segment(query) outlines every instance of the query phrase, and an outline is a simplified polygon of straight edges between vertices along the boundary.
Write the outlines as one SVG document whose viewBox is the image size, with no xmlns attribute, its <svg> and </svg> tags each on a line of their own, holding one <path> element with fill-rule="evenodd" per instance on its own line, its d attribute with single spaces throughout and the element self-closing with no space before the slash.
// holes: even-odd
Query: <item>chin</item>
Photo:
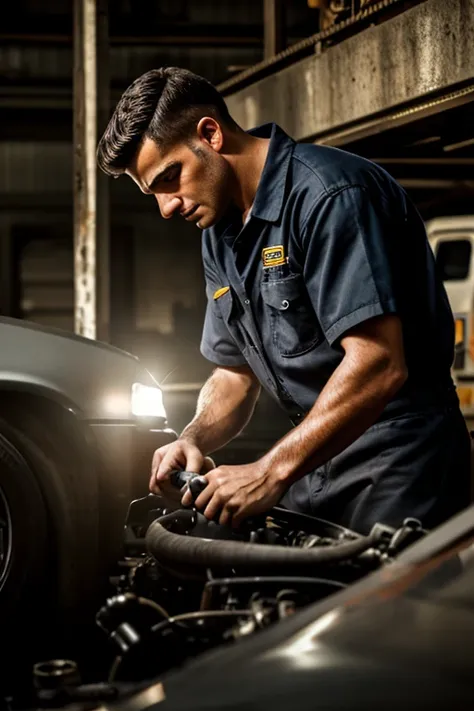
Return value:
<svg viewBox="0 0 474 711">
<path fill-rule="evenodd" d="M 216 214 L 211 215 L 206 215 L 199 219 L 196 223 L 197 227 L 202 230 L 207 229 L 213 226 L 217 223 L 219 218 Z"/>
</svg>

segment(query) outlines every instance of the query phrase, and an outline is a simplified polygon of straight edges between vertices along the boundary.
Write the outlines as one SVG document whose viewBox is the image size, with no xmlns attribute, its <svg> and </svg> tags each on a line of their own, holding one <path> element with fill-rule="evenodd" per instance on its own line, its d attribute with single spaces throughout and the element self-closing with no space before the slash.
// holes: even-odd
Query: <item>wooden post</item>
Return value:
<svg viewBox="0 0 474 711">
<path fill-rule="evenodd" d="M 75 0 L 74 31 L 74 269 L 75 291 L 75 332 L 88 338 L 108 340 L 110 302 L 109 293 L 109 228 L 108 182 L 98 175 L 96 160 L 96 149 L 98 137 L 98 121 L 103 122 L 104 109 L 109 110 L 107 65 L 108 61 L 107 8 L 105 0 Z"/>
<path fill-rule="evenodd" d="M 267 59 L 277 54 L 285 48 L 284 15 L 284 11 L 283 0 L 263 0 L 264 6 L 264 58 Z"/>
</svg>

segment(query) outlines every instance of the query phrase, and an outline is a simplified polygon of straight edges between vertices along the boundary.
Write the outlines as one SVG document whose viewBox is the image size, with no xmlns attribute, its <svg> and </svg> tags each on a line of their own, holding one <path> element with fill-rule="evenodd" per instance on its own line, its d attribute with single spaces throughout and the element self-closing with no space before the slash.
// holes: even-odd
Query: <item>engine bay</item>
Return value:
<svg viewBox="0 0 474 711">
<path fill-rule="evenodd" d="M 134 684 L 154 679 L 213 648 L 238 642 L 345 588 L 373 571 L 391 563 L 399 553 L 426 533 L 419 521 L 408 518 L 398 530 L 382 524 L 376 524 L 367 537 L 329 522 L 276 507 L 264 515 L 246 520 L 237 530 L 209 520 L 195 509 L 170 508 L 162 497 L 151 494 L 131 502 L 125 521 L 123 555 L 110 580 L 112 593 L 96 613 L 95 624 L 107 636 L 110 653 L 107 680 L 99 685 L 82 685 L 73 661 L 55 660 L 37 664 L 34 671 L 34 682 L 42 707 L 56 706 L 76 700 L 89 701 L 107 698 L 117 684 Z M 195 500 L 203 482 L 195 475 L 180 472 L 179 487 L 189 484 Z"/>
</svg>

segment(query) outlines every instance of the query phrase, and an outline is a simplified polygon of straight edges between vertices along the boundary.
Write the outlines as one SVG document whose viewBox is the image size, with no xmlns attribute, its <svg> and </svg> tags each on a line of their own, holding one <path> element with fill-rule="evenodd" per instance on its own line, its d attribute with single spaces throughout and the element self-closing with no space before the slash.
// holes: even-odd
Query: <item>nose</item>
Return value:
<svg viewBox="0 0 474 711">
<path fill-rule="evenodd" d="M 182 203 L 181 199 L 179 197 L 170 195 L 160 195 L 156 194 L 155 196 L 162 216 L 163 218 L 167 219 L 171 218 L 175 211 L 181 207 Z"/>
</svg>

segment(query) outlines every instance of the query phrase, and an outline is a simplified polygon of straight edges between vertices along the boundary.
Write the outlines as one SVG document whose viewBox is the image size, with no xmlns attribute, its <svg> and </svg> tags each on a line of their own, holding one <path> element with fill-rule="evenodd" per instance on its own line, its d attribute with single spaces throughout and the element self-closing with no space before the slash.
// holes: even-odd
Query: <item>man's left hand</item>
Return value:
<svg viewBox="0 0 474 711">
<path fill-rule="evenodd" d="M 207 480 L 207 486 L 195 501 L 195 507 L 202 512 L 210 520 L 219 520 L 219 524 L 236 526 L 244 519 L 267 511 L 278 503 L 288 487 L 288 483 L 270 471 L 264 462 L 260 460 L 255 463 L 231 466 L 223 465 L 208 472 L 203 478 Z M 192 504 L 192 496 L 188 489 L 181 500 L 182 506 L 188 506 Z"/>
</svg>

